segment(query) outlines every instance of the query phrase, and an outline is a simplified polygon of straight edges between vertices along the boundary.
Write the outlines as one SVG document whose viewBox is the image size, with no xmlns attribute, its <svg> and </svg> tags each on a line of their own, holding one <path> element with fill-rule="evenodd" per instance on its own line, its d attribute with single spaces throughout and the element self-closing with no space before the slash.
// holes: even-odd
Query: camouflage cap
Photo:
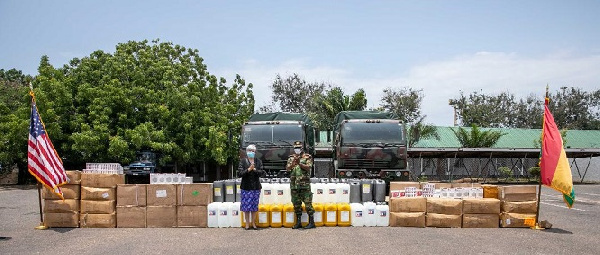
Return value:
<svg viewBox="0 0 600 255">
<path fill-rule="evenodd" d="M 300 141 L 295 141 L 294 144 L 294 148 L 302 148 L 302 142 Z"/>
</svg>

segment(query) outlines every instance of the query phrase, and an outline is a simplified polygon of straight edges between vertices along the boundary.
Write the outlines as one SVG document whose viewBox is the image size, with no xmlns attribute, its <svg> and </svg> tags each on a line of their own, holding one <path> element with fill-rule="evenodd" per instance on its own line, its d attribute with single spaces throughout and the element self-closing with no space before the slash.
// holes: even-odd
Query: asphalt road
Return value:
<svg viewBox="0 0 600 255">
<path fill-rule="evenodd" d="M 0 254 L 157 254 L 356 254 L 490 254 L 600 254 L 600 214 L 600 185 L 576 185 L 577 200 L 574 209 L 566 209 L 559 193 L 543 187 L 540 219 L 551 221 L 554 226 L 548 230 L 514 229 L 449 229 L 427 228 L 359 227 L 322 227 L 311 230 L 295 230 L 284 228 L 247 231 L 240 229 L 176 228 L 150 229 L 104 229 L 60 228 L 44 230 L 34 230 L 39 224 L 39 213 L 36 189 L 32 186 L 0 187 L 0 250 Z"/>
</svg>

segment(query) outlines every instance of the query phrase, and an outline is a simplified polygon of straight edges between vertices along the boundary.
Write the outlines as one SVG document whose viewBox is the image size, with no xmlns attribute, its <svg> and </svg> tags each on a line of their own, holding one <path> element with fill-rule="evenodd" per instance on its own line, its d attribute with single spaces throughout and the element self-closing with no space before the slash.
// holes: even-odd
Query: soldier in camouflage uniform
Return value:
<svg viewBox="0 0 600 255">
<path fill-rule="evenodd" d="M 314 210 L 312 206 L 312 193 L 310 187 L 310 175 L 312 164 L 313 164 L 311 155 L 307 153 L 302 153 L 302 144 L 299 140 L 294 143 L 294 154 L 290 155 L 287 162 L 286 169 L 290 174 L 290 186 L 293 205 L 297 220 L 295 225 L 291 228 L 296 229 L 301 228 L 302 202 L 304 202 L 306 210 L 309 216 L 309 224 L 303 229 L 315 228 L 314 219 Z"/>
</svg>

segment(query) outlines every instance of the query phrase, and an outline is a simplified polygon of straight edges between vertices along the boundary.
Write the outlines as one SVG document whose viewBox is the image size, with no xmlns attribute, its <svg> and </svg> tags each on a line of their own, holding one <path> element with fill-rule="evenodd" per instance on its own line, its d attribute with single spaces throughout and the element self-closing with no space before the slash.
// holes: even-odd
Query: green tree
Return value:
<svg viewBox="0 0 600 255">
<path fill-rule="evenodd" d="M 223 165 L 230 159 L 237 157 L 235 134 L 254 109 L 253 84 L 248 84 L 238 75 L 232 85 L 227 85 L 226 80 L 210 74 L 197 50 L 156 40 L 150 43 L 146 41 L 132 41 L 118 44 L 114 53 L 96 51 L 81 59 L 75 58 L 62 68 L 56 69 L 49 64 L 47 57 L 42 57 L 38 76 L 34 84 L 41 115 L 56 146 L 63 151 L 61 155 L 69 165 L 76 167 L 86 162 L 111 162 L 128 163 L 133 159 L 137 150 L 153 150 L 161 155 L 159 164 L 173 163 L 178 167 L 209 160 Z"/>
<path fill-rule="evenodd" d="M 334 119 L 337 114 L 342 111 L 360 111 L 366 109 L 367 101 L 365 91 L 362 89 L 358 89 L 355 93 L 350 96 L 344 94 L 343 90 L 339 87 L 334 87 L 329 90 L 323 95 L 320 94 L 315 97 L 310 107 L 309 116 L 319 130 L 334 130 Z"/>
<path fill-rule="evenodd" d="M 308 111 L 312 102 L 316 96 L 322 94 L 329 86 L 321 82 L 308 82 L 295 72 L 294 74 L 284 77 L 278 74 L 273 82 L 270 86 L 272 93 L 271 99 L 273 103 L 261 107 L 259 111 L 262 112 L 271 112 L 276 110 L 274 105 L 278 105 L 280 110 L 284 112 L 297 113 L 304 113 Z"/>
<path fill-rule="evenodd" d="M 453 131 L 460 143 L 463 148 L 488 148 L 493 147 L 502 136 L 506 134 L 499 131 L 489 130 L 482 131 L 480 128 L 473 124 L 470 129 L 464 128 L 460 127 L 456 129 L 453 129 Z"/>
<path fill-rule="evenodd" d="M 23 74 L 20 70 L 12 69 L 8 70 L 0 69 L 0 169 L 0 174 L 4 171 L 10 171 L 12 167 L 16 165 L 20 169 L 21 182 L 27 175 L 27 152 L 26 147 L 28 136 L 27 136 L 29 120 L 30 106 L 30 98 L 28 94 L 29 88 L 27 84 L 33 77 Z"/>
<path fill-rule="evenodd" d="M 415 123 L 422 120 L 425 117 L 421 115 L 421 103 L 424 96 L 422 90 L 417 90 L 407 87 L 397 89 L 387 88 L 383 90 L 384 94 L 381 99 L 381 107 L 385 110 L 391 112 L 405 123 Z"/>
<path fill-rule="evenodd" d="M 438 140 L 440 139 L 440 137 L 435 126 L 428 124 L 423 123 L 425 117 L 421 117 L 419 120 L 411 124 L 409 128 L 409 147 L 412 147 L 422 139 L 429 139 L 434 138 Z"/>
</svg>

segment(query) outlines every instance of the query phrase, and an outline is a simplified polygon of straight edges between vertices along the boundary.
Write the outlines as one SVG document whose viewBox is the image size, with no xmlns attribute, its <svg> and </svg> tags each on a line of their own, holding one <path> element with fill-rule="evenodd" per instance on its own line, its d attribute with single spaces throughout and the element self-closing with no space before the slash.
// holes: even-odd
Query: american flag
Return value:
<svg viewBox="0 0 600 255">
<path fill-rule="evenodd" d="M 32 102 L 31 118 L 29 131 L 28 152 L 28 167 L 29 171 L 38 181 L 58 195 L 63 198 L 62 190 L 58 187 L 68 182 L 68 180 L 61 160 L 54 148 L 52 143 L 46 132 L 38 112 L 34 98 Z"/>
</svg>

